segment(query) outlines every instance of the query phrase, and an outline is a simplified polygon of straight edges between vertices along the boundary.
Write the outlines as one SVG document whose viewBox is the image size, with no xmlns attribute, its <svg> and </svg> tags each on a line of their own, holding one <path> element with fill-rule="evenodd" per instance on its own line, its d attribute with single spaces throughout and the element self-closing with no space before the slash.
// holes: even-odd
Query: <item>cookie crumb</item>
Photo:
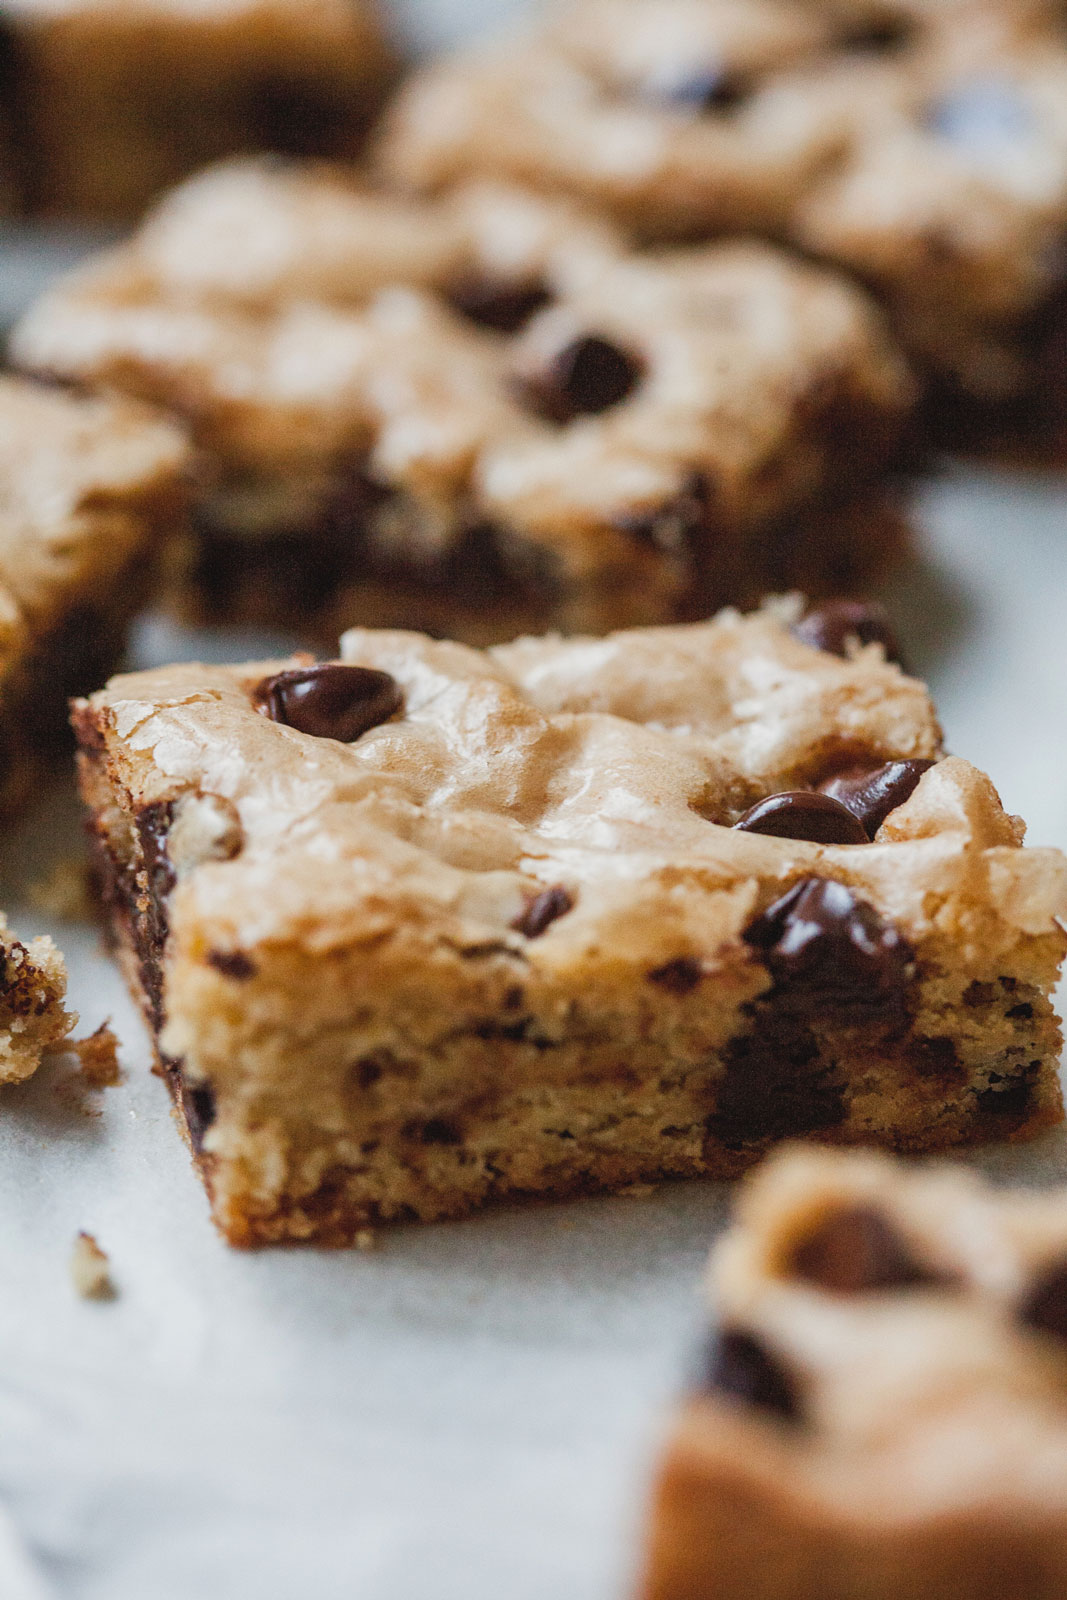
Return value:
<svg viewBox="0 0 1067 1600">
<path fill-rule="evenodd" d="M 83 1298 L 100 1300 L 115 1298 L 115 1289 L 110 1274 L 109 1257 L 100 1247 L 95 1237 L 84 1231 L 80 1231 L 75 1241 L 71 1259 L 71 1274 L 76 1292 Z"/>
<path fill-rule="evenodd" d="M 378 1237 L 376 1231 L 370 1228 L 358 1230 L 354 1237 L 355 1248 L 360 1252 L 369 1253 L 378 1249 Z"/>
<path fill-rule="evenodd" d="M 68 1047 L 71 1053 L 77 1057 L 80 1064 L 80 1074 L 87 1087 L 94 1089 L 102 1089 L 115 1086 L 121 1081 L 121 1073 L 118 1057 L 118 1040 L 108 1021 L 104 1022 L 92 1035 L 83 1040 L 73 1041 Z"/>
</svg>

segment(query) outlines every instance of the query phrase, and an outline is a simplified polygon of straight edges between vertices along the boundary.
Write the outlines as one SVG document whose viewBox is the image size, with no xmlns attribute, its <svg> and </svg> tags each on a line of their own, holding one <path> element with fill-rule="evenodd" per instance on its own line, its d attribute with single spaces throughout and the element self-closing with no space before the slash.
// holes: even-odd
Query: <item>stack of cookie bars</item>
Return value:
<svg viewBox="0 0 1067 1600">
<path fill-rule="evenodd" d="M 350 1244 L 376 1223 L 460 1216 L 494 1200 L 571 1195 L 681 1176 L 736 1177 L 788 1138 L 912 1153 L 1032 1137 L 1063 1119 L 1053 993 L 1067 947 L 1067 859 L 1025 842 L 987 777 L 946 749 L 930 695 L 903 667 L 891 619 L 869 596 L 909 551 L 908 485 L 936 446 L 1005 448 L 1054 458 L 1067 440 L 1067 15 L 1054 0 L 582 0 L 409 76 L 360 150 L 395 57 L 371 5 L 96 3 L 8 0 L 1 99 L 12 207 L 122 215 L 207 158 L 227 156 L 157 199 L 136 232 L 53 285 L 14 328 L 0 407 L 0 804 L 15 811 L 49 759 L 69 696 L 101 902 L 221 1231 L 232 1244 Z M 806 1150 L 776 1158 L 754 1179 L 714 1271 L 722 1323 L 661 1470 L 643 1592 L 652 1600 L 927 1600 L 941 1595 L 1053 1600 L 1067 1585 L 1067 1202 L 997 1201 L 946 1170 L 909 1174 L 886 1157 Z M 174 665 L 111 678 L 128 620 L 151 598 L 198 622 L 285 627 L 306 650 L 233 666 Z M 58 953 L 12 940 L 0 923 L 0 1081 L 24 1077 L 70 1032 Z"/>
</svg>

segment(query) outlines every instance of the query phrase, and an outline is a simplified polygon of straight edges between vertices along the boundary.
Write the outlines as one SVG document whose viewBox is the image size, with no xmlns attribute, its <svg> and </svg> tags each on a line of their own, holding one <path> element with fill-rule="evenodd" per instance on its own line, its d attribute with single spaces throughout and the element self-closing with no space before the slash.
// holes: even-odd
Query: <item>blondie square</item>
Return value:
<svg viewBox="0 0 1067 1600">
<path fill-rule="evenodd" d="M 15 179 L 27 210 L 124 218 L 138 213 L 153 195 L 202 164 L 237 151 L 265 149 L 284 153 L 347 157 L 357 154 L 368 122 L 392 77 L 393 63 L 376 0 L 63 0 L 3 0 L 0 4 L 0 93 Z"/>
<path fill-rule="evenodd" d="M 146 593 L 161 550 L 177 529 L 185 509 L 189 450 L 181 430 L 131 401 L 76 397 L 16 377 L 0 377 L 0 814 L 13 810 L 26 796 L 44 760 L 67 738 L 67 699 L 102 683 L 121 659 L 127 624 Z"/>
<path fill-rule="evenodd" d="M 23 944 L 10 930 L 6 918 L 0 912 L 0 1087 L 20 1082 L 33 1075 L 46 1053 L 61 1049 L 77 1020 L 64 1007 L 67 979 L 63 959 L 50 939 L 42 937 Z"/>
<path fill-rule="evenodd" d="M 911 378 L 874 305 L 853 285 L 762 244 L 734 241 L 670 251 L 630 252 L 612 230 L 570 206 L 512 189 L 474 187 L 440 202 L 403 201 L 347 184 L 331 171 L 241 163 L 204 176 L 169 199 L 131 244 L 90 263 L 46 295 L 15 330 L 14 359 L 38 373 L 117 388 L 161 403 L 189 421 L 213 476 L 197 509 L 190 590 L 203 615 L 293 625 L 330 647 L 351 623 L 410 627 L 483 645 L 546 628 L 590 632 L 706 616 L 724 601 L 754 601 L 769 591 L 846 592 L 889 566 L 908 538 L 888 474 L 915 395 Z"/>
<path fill-rule="evenodd" d="M 770 1161 L 743 1191 L 736 1223 L 713 1257 L 712 1289 L 719 1328 L 668 1447 L 657 1483 L 643 1600 L 1007 1600 L 1058 1600 L 1067 1585 L 1067 1196 L 996 1193 L 959 1168 L 907 1168 L 877 1154 L 834 1155 L 797 1149 Z"/>
<path fill-rule="evenodd" d="M 223 1233 L 236 1245 L 303 1239 L 342 1245 L 379 1220 L 459 1216 L 494 1199 L 575 1194 L 673 1176 L 736 1174 L 787 1135 L 920 1151 L 1031 1135 L 1063 1116 L 1056 1067 L 1061 1033 L 1049 999 L 1064 951 L 1067 863 L 1056 851 L 1022 849 L 1023 824 L 1005 813 L 987 777 L 948 756 L 926 690 L 886 657 L 893 643 L 878 612 L 840 603 L 807 613 L 797 599 L 695 625 L 626 632 L 603 639 L 526 639 L 484 652 L 407 633 L 353 630 L 332 663 L 307 657 L 235 667 L 182 666 L 119 678 L 76 709 L 82 782 L 116 943 L 152 1030 Z"/>
<path fill-rule="evenodd" d="M 846 269 L 879 294 L 906 349 L 928 381 L 933 432 L 952 441 L 1009 436 L 1053 446 L 1067 441 L 1067 36 L 1062 5 L 997 3 L 993 0 L 923 0 L 797 6 L 771 0 L 586 0 L 499 44 L 478 45 L 416 73 L 386 117 L 379 162 L 391 180 L 421 192 L 440 192 L 475 177 L 516 180 L 583 198 L 639 238 L 700 238 L 738 227 L 799 245 L 806 254 Z"/>
</svg>

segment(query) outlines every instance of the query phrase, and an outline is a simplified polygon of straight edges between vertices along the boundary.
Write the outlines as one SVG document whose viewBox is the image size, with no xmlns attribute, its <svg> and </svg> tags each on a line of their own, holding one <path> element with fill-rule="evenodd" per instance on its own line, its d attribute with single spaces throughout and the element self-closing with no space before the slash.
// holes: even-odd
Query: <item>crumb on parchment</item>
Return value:
<svg viewBox="0 0 1067 1600">
<path fill-rule="evenodd" d="M 76 1292 L 84 1299 L 110 1299 L 115 1297 L 115 1288 L 111 1278 L 109 1258 L 92 1234 L 82 1231 L 76 1237 L 71 1258 L 71 1275 Z"/>
<path fill-rule="evenodd" d="M 86 1039 L 73 1041 L 66 1048 L 79 1059 L 80 1073 L 87 1087 L 95 1090 L 116 1086 L 122 1080 L 118 1056 L 118 1040 L 108 1020 Z"/>
</svg>

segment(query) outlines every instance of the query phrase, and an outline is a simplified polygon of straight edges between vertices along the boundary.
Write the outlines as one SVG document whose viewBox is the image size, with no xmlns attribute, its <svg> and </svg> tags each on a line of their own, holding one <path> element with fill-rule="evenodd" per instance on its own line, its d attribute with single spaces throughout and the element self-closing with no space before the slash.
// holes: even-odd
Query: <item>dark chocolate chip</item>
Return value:
<svg viewBox="0 0 1067 1600">
<path fill-rule="evenodd" d="M 202 1151 L 206 1134 L 216 1120 L 217 1110 L 216 1098 L 211 1088 L 206 1085 L 191 1087 L 183 1083 L 181 1092 L 182 1106 L 193 1150 L 198 1156 Z"/>
<path fill-rule="evenodd" d="M 275 75 L 255 84 L 249 94 L 247 104 L 249 121 L 254 132 L 254 147 L 293 157 L 308 157 L 341 154 L 344 137 L 351 127 L 351 108 L 346 95 L 308 77 Z"/>
<path fill-rule="evenodd" d="M 1033 1004 L 1025 1001 L 1010 1008 L 1005 1014 L 1008 1019 L 1015 1020 L 1032 1020 L 1033 1016 Z"/>
<path fill-rule="evenodd" d="M 461 1142 L 462 1136 L 460 1129 L 452 1120 L 441 1118 L 435 1118 L 427 1121 L 422 1127 L 420 1136 L 422 1144 L 431 1145 L 454 1145 Z"/>
<path fill-rule="evenodd" d="M 706 66 L 700 70 L 652 85 L 649 92 L 655 98 L 672 105 L 705 113 L 720 113 L 733 111 L 750 99 L 753 92 L 752 80 L 744 75 L 721 67 Z"/>
<path fill-rule="evenodd" d="M 275 721 L 309 735 L 351 743 L 372 728 L 388 721 L 402 707 L 403 699 L 399 684 L 387 673 L 358 666 L 328 664 L 283 672 L 262 681 L 252 693 L 257 709 Z"/>
<path fill-rule="evenodd" d="M 783 1419 L 799 1421 L 801 1412 L 795 1385 L 782 1366 L 758 1339 L 740 1329 L 725 1329 L 714 1339 L 707 1354 L 701 1385 L 706 1391 L 730 1398 L 754 1409 L 769 1412 Z"/>
<path fill-rule="evenodd" d="M 844 658 L 848 656 L 849 642 L 853 640 L 864 646 L 875 643 L 882 644 L 887 661 L 901 662 L 900 647 L 885 608 L 875 603 L 864 603 L 845 600 L 827 602 L 808 613 L 791 629 L 796 637 L 812 647 Z"/>
<path fill-rule="evenodd" d="M 914 41 L 914 28 L 904 19 L 886 19 L 857 26 L 847 31 L 840 40 L 842 48 L 851 53 L 871 55 L 892 55 L 901 51 Z"/>
<path fill-rule="evenodd" d="M 926 126 L 942 138 L 969 153 L 979 156 L 1000 156 L 1032 137 L 1035 130 L 1035 120 L 1031 107 L 1015 85 L 1006 78 L 986 77 L 959 85 L 928 108 L 925 117 Z"/>
<path fill-rule="evenodd" d="M 521 330 L 532 317 L 551 302 L 551 294 L 543 283 L 508 282 L 495 279 L 472 276 L 455 283 L 447 293 L 448 300 L 460 314 L 480 326 L 512 335 Z"/>
<path fill-rule="evenodd" d="M 530 939 L 534 939 L 544 934 L 551 924 L 574 908 L 574 899 L 563 885 L 556 885 L 544 891 L 529 903 L 522 915 L 513 922 L 512 927 Z"/>
<path fill-rule="evenodd" d="M 777 984 L 817 1002 L 838 1006 L 884 1007 L 890 1005 L 903 1006 L 912 954 L 899 932 L 843 884 L 816 877 L 802 880 L 752 922 L 743 934 L 746 941 L 760 951 Z"/>
<path fill-rule="evenodd" d="M 922 1269 L 895 1228 L 873 1207 L 856 1205 L 835 1210 L 795 1247 L 787 1268 L 794 1275 L 830 1292 L 844 1294 L 914 1287 L 936 1281 L 935 1276 Z"/>
<path fill-rule="evenodd" d="M 539 411 L 550 420 L 563 424 L 579 416 L 603 413 L 626 399 L 636 388 L 642 376 L 642 364 L 633 356 L 602 337 L 590 334 L 574 341 L 558 354 L 547 372 L 529 387 L 528 396 Z"/>
<path fill-rule="evenodd" d="M 258 970 L 255 964 L 245 952 L 238 950 L 231 951 L 211 950 L 207 956 L 207 963 L 222 974 L 236 981 L 247 981 L 256 976 Z"/>
<path fill-rule="evenodd" d="M 1067 1340 L 1067 1261 L 1058 1264 L 1046 1272 L 1035 1286 L 1020 1312 L 1020 1318 L 1026 1326 Z"/>
<path fill-rule="evenodd" d="M 774 837 L 832 845 L 856 845 L 869 843 L 868 836 L 862 824 L 849 808 L 831 796 L 810 791 L 791 791 L 767 797 L 749 809 L 735 825 L 737 830 Z"/>
<path fill-rule="evenodd" d="M 837 800 L 859 820 L 868 836 L 872 841 L 887 817 L 910 799 L 923 775 L 936 764 L 931 760 L 916 759 L 891 762 L 875 768 L 854 767 L 842 772 L 820 785 L 821 793 Z"/>
<path fill-rule="evenodd" d="M 1031 1062 L 1016 1074 L 1009 1076 L 994 1073 L 990 1075 L 988 1087 L 976 1095 L 976 1108 L 980 1115 L 997 1121 L 1012 1129 L 1023 1125 L 1033 1112 L 1041 1062 Z"/>
<path fill-rule="evenodd" d="M 681 995 L 687 994 L 697 987 L 704 975 L 704 967 L 700 961 L 692 957 L 682 957 L 652 971 L 648 974 L 650 981 L 673 993 Z"/>
</svg>

